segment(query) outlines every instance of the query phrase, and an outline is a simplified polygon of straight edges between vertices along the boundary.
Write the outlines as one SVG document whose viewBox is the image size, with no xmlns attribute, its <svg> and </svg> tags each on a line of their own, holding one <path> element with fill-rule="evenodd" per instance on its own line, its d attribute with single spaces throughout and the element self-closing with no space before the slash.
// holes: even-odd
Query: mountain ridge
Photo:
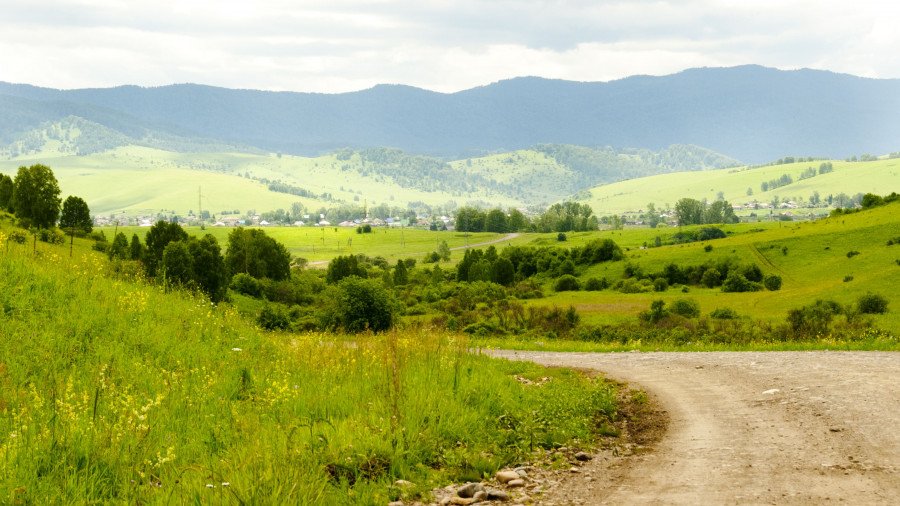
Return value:
<svg viewBox="0 0 900 506">
<path fill-rule="evenodd" d="M 441 93 L 401 84 L 385 84 L 358 91 L 335 94 L 234 89 L 188 83 L 154 87 L 127 86 L 63 90 L 0 82 L 0 110 L 15 120 L 0 128 L 0 139 L 31 128 L 43 121 L 76 115 L 114 129 L 115 122 L 183 137 L 196 137 L 290 154 L 313 155 L 346 147 L 358 149 L 387 146 L 418 154 L 454 158 L 526 148 L 538 144 L 633 147 L 658 150 L 673 144 L 696 144 L 750 163 L 762 163 L 788 154 L 840 158 L 863 152 L 886 153 L 900 146 L 900 80 L 867 78 L 812 69 L 784 71 L 754 65 L 689 69 L 669 76 L 632 76 L 608 82 L 583 82 L 535 77 L 514 78 L 452 93 Z M 28 104 L 9 100 L 8 96 L 29 100 Z"/>
</svg>

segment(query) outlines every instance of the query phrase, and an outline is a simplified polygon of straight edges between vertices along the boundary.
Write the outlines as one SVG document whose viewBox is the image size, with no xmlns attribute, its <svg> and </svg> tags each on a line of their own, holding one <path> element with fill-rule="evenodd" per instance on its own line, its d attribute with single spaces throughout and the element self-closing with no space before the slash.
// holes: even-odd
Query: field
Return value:
<svg viewBox="0 0 900 506">
<path fill-rule="evenodd" d="M 76 240 L 75 256 L 69 258 L 67 245 L 24 244 L 11 241 L 11 227 L 0 218 L 0 430 L 0 496 L 3 502 L 27 504 L 72 503 L 154 503 L 385 504 L 388 500 L 426 498 L 430 490 L 452 481 L 478 480 L 502 467 L 527 459 L 538 449 L 585 444 L 616 421 L 615 389 L 606 382 L 566 370 L 550 370 L 532 364 L 511 363 L 468 352 L 470 345 L 463 336 L 413 327 L 377 335 L 287 334 L 263 332 L 227 305 L 215 306 L 201 298 L 116 274 L 86 240 Z M 543 386 L 527 385 L 522 379 L 553 378 Z M 392 486 L 397 478 L 414 482 L 410 488 Z"/>
<path fill-rule="evenodd" d="M 823 198 L 829 195 L 865 193 L 885 194 L 900 188 L 900 158 L 865 162 L 831 161 L 835 171 L 800 180 L 798 175 L 810 167 L 817 168 L 822 161 L 807 162 L 751 168 L 725 169 L 665 174 L 630 180 L 596 187 L 590 190 L 591 197 L 582 201 L 593 207 L 595 214 L 600 215 L 638 211 L 646 208 L 648 203 L 654 203 L 659 210 L 673 205 L 681 198 L 706 199 L 711 202 L 715 200 L 720 191 L 731 204 L 744 204 L 755 201 L 768 202 L 777 197 L 782 201 L 802 199 L 807 200 L 816 190 Z M 778 178 L 783 174 L 789 174 L 795 182 L 763 193 L 760 184 Z M 753 195 L 747 195 L 748 188 L 752 189 Z M 794 212 L 804 213 L 802 209 Z"/>
</svg>

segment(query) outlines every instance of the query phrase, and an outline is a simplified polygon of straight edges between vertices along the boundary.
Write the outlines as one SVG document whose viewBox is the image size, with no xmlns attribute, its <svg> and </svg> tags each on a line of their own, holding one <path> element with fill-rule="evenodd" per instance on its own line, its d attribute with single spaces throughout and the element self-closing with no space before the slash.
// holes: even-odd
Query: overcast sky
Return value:
<svg viewBox="0 0 900 506">
<path fill-rule="evenodd" d="M 0 80 L 60 88 L 105 87 L 128 84 L 148 86 L 190 82 L 235 88 L 330 92 L 356 91 L 380 83 L 402 83 L 448 93 L 508 78 L 528 75 L 584 81 L 605 81 L 637 74 L 667 75 L 690 67 L 738 65 L 752 63 L 787 69 L 809 67 L 872 77 L 900 79 L 900 1 L 693 0 L 675 1 L 497 0 L 418 0 L 414 1 L 352 0 L 299 1 L 285 0 L 0 0 Z"/>
</svg>

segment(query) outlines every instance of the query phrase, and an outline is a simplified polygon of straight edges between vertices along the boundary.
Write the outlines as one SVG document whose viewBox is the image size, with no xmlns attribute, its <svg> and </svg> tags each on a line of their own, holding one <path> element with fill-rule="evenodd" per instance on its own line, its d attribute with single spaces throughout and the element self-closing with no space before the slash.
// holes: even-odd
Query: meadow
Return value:
<svg viewBox="0 0 900 506">
<path fill-rule="evenodd" d="M 865 193 L 883 194 L 900 187 L 900 158 L 860 162 L 831 161 L 834 171 L 801 180 L 799 175 L 810 167 L 817 168 L 824 160 L 757 167 L 747 167 L 663 174 L 628 180 L 596 187 L 590 190 L 590 197 L 581 201 L 592 206 L 596 215 L 618 214 L 646 209 L 648 203 L 654 203 L 659 210 L 673 205 L 682 198 L 706 199 L 711 202 L 716 200 L 719 192 L 732 204 L 746 204 L 754 201 L 771 202 L 776 196 L 782 201 L 802 199 L 807 200 L 816 191 L 823 198 L 829 195 Z M 791 176 L 794 182 L 765 192 L 761 190 L 761 184 L 777 178 L 784 174 Z M 807 214 L 809 210 L 799 209 L 794 213 Z M 748 188 L 752 190 L 752 195 L 747 194 Z M 757 212 L 768 214 L 768 210 Z"/>
<path fill-rule="evenodd" d="M 72 258 L 66 245 L 19 243 L 12 241 L 8 215 L 0 229 L 0 432 L 0 501 L 15 504 L 80 503 L 190 503 L 383 504 L 392 499 L 426 497 L 430 489 L 454 481 L 476 480 L 504 466 L 527 461 L 546 448 L 590 445 L 600 433 L 613 434 L 617 418 L 616 389 L 609 383 L 579 373 L 493 359 L 480 355 L 463 336 L 429 328 L 408 327 L 376 335 L 293 334 L 264 332 L 227 305 L 213 306 L 204 298 L 113 272 L 104 256 L 90 249 L 90 241 L 78 240 Z M 394 487 L 397 478 L 414 482 L 412 487 Z"/>
</svg>

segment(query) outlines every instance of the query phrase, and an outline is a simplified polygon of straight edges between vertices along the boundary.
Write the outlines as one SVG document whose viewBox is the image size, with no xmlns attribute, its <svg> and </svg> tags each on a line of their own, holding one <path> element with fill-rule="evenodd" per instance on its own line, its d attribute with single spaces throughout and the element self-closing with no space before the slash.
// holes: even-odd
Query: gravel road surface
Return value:
<svg viewBox="0 0 900 506">
<path fill-rule="evenodd" d="M 621 459 L 595 459 L 585 471 L 567 478 L 542 496 L 542 504 L 900 504 L 900 353 L 870 352 L 723 352 L 701 353 L 570 353 L 491 351 L 491 355 L 518 360 L 529 360 L 547 365 L 595 369 L 612 378 L 646 390 L 669 415 L 668 430 L 651 450 Z M 595 479 L 582 478 L 588 473 Z"/>
</svg>

